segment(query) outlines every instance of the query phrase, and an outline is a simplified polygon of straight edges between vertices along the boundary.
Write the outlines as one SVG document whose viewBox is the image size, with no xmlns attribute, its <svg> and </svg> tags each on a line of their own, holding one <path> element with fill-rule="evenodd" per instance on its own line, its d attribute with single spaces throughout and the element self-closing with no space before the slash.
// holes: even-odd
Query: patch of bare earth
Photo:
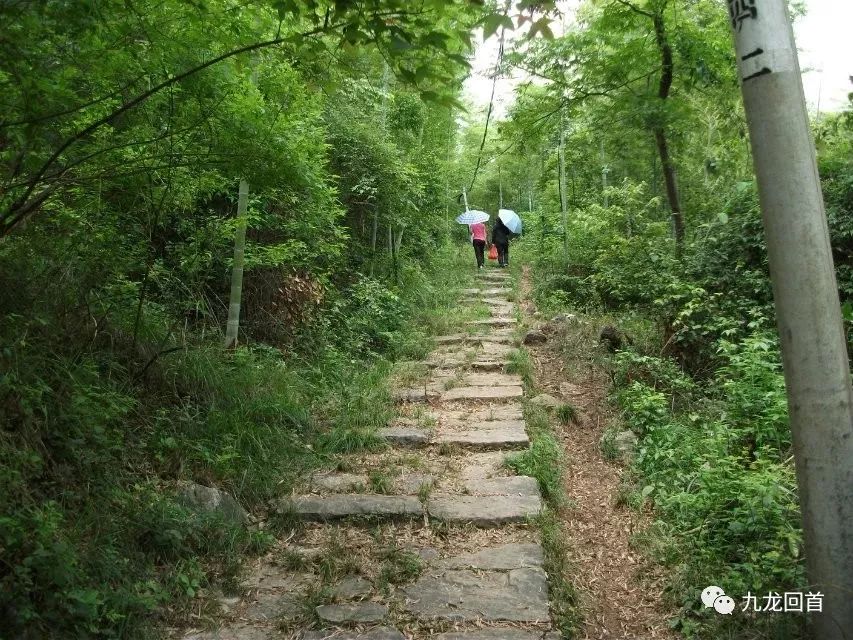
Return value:
<svg viewBox="0 0 853 640">
<path fill-rule="evenodd" d="M 546 344 L 528 347 L 534 365 L 536 386 L 540 391 L 562 398 L 577 408 L 579 421 L 559 429 L 566 454 L 565 490 L 572 504 L 562 514 L 572 562 L 575 568 L 574 582 L 580 594 L 583 620 L 578 637 L 585 639 L 669 639 L 678 637 L 666 623 L 675 614 L 661 602 L 664 575 L 661 569 L 631 546 L 632 535 L 648 526 L 648 517 L 620 504 L 617 500 L 623 464 L 604 459 L 600 451 L 599 442 L 603 432 L 614 417 L 605 400 L 609 381 L 592 356 L 597 346 L 597 329 L 581 322 L 561 323 L 560 331 L 550 332 Z M 530 274 L 526 268 L 521 282 L 522 306 L 528 319 L 536 312 L 530 293 Z"/>
</svg>

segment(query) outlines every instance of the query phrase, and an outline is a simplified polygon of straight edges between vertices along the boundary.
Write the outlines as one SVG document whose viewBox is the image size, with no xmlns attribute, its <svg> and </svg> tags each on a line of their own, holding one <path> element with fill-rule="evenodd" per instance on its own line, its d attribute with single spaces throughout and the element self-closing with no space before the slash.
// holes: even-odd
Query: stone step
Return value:
<svg viewBox="0 0 853 640">
<path fill-rule="evenodd" d="M 484 345 L 488 344 L 517 345 L 518 339 L 511 335 L 505 335 L 500 334 L 496 335 L 482 335 L 472 336 L 477 342 Z"/>
<path fill-rule="evenodd" d="M 422 619 L 440 619 L 461 622 L 494 622 L 505 621 L 529 623 L 546 623 L 550 621 L 549 612 L 547 575 L 540 567 L 514 569 L 506 572 L 494 571 L 480 571 L 449 569 L 439 573 L 429 572 L 422 576 L 412 585 L 403 589 L 406 611 Z"/>
<path fill-rule="evenodd" d="M 290 511 L 308 520 L 321 521 L 357 517 L 386 518 L 409 518 L 422 517 L 424 513 L 423 506 L 416 496 L 395 496 L 375 494 L 335 494 L 326 496 L 310 495 L 299 496 L 293 499 L 284 501 L 282 505 L 285 511 Z"/>
<path fill-rule="evenodd" d="M 512 523 L 523 523 L 536 516 L 540 513 L 542 506 L 541 498 L 536 495 L 500 495 L 476 496 L 449 494 L 434 494 L 427 500 L 427 510 L 431 518 L 451 524 L 470 524 L 480 527 L 494 527 Z"/>
<path fill-rule="evenodd" d="M 503 316 L 495 316 L 487 319 L 475 320 L 466 322 L 466 325 L 471 326 L 509 327 L 517 325 L 518 323 L 517 319 Z"/>
<path fill-rule="evenodd" d="M 481 359 L 471 362 L 470 365 L 471 369 L 478 372 L 500 372 L 509 364 L 509 360 L 500 360 Z"/>
<path fill-rule="evenodd" d="M 301 640 L 405 640 L 405 636 L 399 631 L 392 627 L 376 627 L 372 629 L 364 631 L 342 631 L 341 629 L 315 630 L 304 631 L 300 637 Z M 488 640 L 498 640 L 496 637 Z"/>
<path fill-rule="evenodd" d="M 515 569 L 535 567 L 544 567 L 544 552 L 542 546 L 536 543 L 510 543 L 493 547 L 488 547 L 476 552 L 465 553 L 454 557 L 438 559 L 433 562 L 433 566 L 443 569 L 459 569 L 498 570 L 507 571 Z"/>
<path fill-rule="evenodd" d="M 563 636 L 560 632 L 554 631 L 542 632 L 544 631 L 523 629 L 512 627 L 494 627 L 492 628 L 476 629 L 468 631 L 464 631 L 444 633 L 433 636 L 437 640 L 561 640 Z"/>
<path fill-rule="evenodd" d="M 525 422 L 518 420 L 507 420 L 509 421 L 471 422 L 463 426 L 455 425 L 440 429 L 434 434 L 420 429 L 404 426 L 394 426 L 378 430 L 377 434 L 394 446 L 407 447 L 420 447 L 447 444 L 467 449 L 484 450 L 517 449 L 529 446 L 529 438 L 525 430 Z"/>
<path fill-rule="evenodd" d="M 528 476 L 506 476 L 501 477 L 470 479 L 465 482 L 466 491 L 471 495 L 484 496 L 530 496 L 541 497 L 538 482 L 535 478 Z"/>
<path fill-rule="evenodd" d="M 455 334 L 451 335 L 438 336 L 433 339 L 437 345 L 450 345 L 461 344 L 465 343 L 467 339 L 467 335 L 463 334 Z"/>
<path fill-rule="evenodd" d="M 486 427 L 485 425 L 478 425 L 470 429 L 440 432 L 432 439 L 435 444 L 448 444 L 470 449 L 492 450 L 526 448 L 529 444 L 529 438 L 525 430 L 523 422 L 508 422 L 501 426 Z"/>
<path fill-rule="evenodd" d="M 427 431 L 413 427 L 403 426 L 394 426 L 377 430 L 377 434 L 393 445 L 400 447 L 413 447 L 424 446 L 430 443 L 431 435 Z"/>
<path fill-rule="evenodd" d="M 373 623 L 382 621 L 388 613 L 388 606 L 375 602 L 365 601 L 367 602 L 322 605 L 314 608 L 319 619 L 325 622 L 334 624 L 355 623 Z"/>
<path fill-rule="evenodd" d="M 501 299 L 504 303 L 508 300 L 507 296 L 511 295 L 513 292 L 512 288 L 496 286 L 495 287 L 490 286 L 482 288 L 475 288 L 463 289 L 461 292 L 462 297 L 486 298 L 495 297 Z"/>
<path fill-rule="evenodd" d="M 462 386 L 445 391 L 441 396 L 441 401 L 445 402 L 463 400 L 505 400 L 521 398 L 523 395 L 523 390 L 521 386 L 503 386 L 497 387 L 475 386 Z"/>
<path fill-rule="evenodd" d="M 464 376 L 462 384 L 466 386 L 522 386 L 522 381 L 521 376 L 513 374 L 493 373 L 474 373 Z"/>
<path fill-rule="evenodd" d="M 372 486 L 368 474 L 327 472 L 315 474 L 311 477 L 307 490 L 314 493 L 340 494 L 349 493 L 362 493 L 368 490 Z M 394 495 L 418 495 L 424 486 L 430 488 L 436 483 L 434 477 L 428 474 L 414 473 L 387 476 L 388 489 L 382 492 Z"/>
</svg>

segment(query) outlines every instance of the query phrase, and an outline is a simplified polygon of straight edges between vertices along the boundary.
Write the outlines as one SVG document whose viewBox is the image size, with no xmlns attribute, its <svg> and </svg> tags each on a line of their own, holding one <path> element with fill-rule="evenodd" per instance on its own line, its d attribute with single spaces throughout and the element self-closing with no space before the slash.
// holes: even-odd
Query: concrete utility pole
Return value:
<svg viewBox="0 0 853 640">
<path fill-rule="evenodd" d="M 853 636 L 853 393 L 827 224 L 791 23 L 784 0 L 728 0 L 767 242 L 781 344 L 805 538 L 807 571 L 812 590 L 824 593 L 822 612 L 813 615 L 814 637 L 824 640 L 850 640 Z"/>
</svg>

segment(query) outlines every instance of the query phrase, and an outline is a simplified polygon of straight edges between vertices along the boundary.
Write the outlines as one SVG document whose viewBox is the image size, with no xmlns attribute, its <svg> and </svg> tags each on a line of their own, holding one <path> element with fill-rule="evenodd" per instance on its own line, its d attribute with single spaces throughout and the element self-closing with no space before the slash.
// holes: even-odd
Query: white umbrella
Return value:
<svg viewBox="0 0 853 640">
<path fill-rule="evenodd" d="M 490 218 L 489 214 L 478 210 L 469 210 L 459 215 L 456 219 L 457 223 L 467 225 L 485 222 L 489 220 Z"/>
<path fill-rule="evenodd" d="M 515 234 L 521 234 L 522 228 L 522 222 L 519 216 L 514 211 L 506 209 L 500 209 L 498 213 L 498 217 L 510 231 Z"/>
</svg>

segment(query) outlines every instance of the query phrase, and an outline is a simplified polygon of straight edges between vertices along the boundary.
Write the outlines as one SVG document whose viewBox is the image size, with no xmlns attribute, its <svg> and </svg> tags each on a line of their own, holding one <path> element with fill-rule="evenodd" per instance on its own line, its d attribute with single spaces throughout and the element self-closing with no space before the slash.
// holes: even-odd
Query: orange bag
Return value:
<svg viewBox="0 0 853 640">
<path fill-rule="evenodd" d="M 497 249 L 495 244 L 492 244 L 489 251 L 488 255 L 488 259 L 493 260 L 497 260 L 498 258 L 498 254 Z"/>
</svg>

